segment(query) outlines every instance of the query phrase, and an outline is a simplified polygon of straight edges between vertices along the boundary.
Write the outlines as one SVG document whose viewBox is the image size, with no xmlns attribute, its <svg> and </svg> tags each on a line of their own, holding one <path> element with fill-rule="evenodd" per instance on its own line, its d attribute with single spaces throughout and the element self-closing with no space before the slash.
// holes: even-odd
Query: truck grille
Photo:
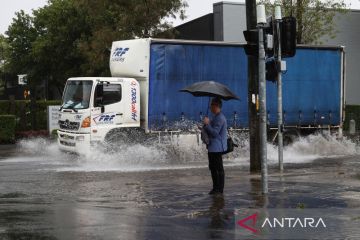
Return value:
<svg viewBox="0 0 360 240">
<path fill-rule="evenodd" d="M 75 147 L 76 145 L 76 143 L 74 143 L 63 141 L 60 140 L 60 142 L 61 144 L 66 146 Z"/>
<path fill-rule="evenodd" d="M 62 139 L 66 139 L 67 141 L 67 139 L 72 140 L 76 139 L 74 138 L 76 137 L 65 134 L 60 134 L 60 136 Z"/>
<path fill-rule="evenodd" d="M 64 121 L 59 120 L 59 123 L 60 129 L 69 130 L 78 130 L 80 126 L 80 123 L 78 122 L 72 122 L 68 120 Z"/>
</svg>

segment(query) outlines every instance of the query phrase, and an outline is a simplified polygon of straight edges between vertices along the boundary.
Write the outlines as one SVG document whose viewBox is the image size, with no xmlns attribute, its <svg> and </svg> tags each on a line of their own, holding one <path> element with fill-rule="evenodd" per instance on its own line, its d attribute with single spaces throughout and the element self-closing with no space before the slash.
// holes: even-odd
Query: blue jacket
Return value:
<svg viewBox="0 0 360 240">
<path fill-rule="evenodd" d="M 209 124 L 204 127 L 209 136 L 210 142 L 207 146 L 208 150 L 208 152 L 225 152 L 227 149 L 227 122 L 225 116 L 221 112 L 216 115 L 212 119 Z"/>
</svg>

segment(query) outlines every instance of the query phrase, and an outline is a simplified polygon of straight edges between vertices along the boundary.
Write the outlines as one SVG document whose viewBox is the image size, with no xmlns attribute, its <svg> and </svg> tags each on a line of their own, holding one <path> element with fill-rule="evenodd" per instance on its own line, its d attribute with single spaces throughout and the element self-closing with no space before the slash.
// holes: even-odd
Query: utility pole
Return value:
<svg viewBox="0 0 360 240">
<path fill-rule="evenodd" d="M 250 153 L 250 173 L 259 173 L 261 169 L 260 151 L 259 148 L 260 144 L 259 125 L 259 119 L 257 105 L 259 91 L 258 78 L 258 57 L 255 55 L 248 55 L 248 105 L 249 113 L 248 111 L 249 131 Z M 257 22 L 256 5 L 256 1 L 252 0 L 246 0 L 246 12 L 247 30 L 257 29 Z"/>
<path fill-rule="evenodd" d="M 278 106 L 278 110 L 277 115 L 278 113 L 278 154 L 279 168 L 280 172 L 283 172 L 283 116 L 282 95 L 282 73 L 281 66 L 280 69 L 278 67 L 277 84 Z M 276 34 L 276 43 L 277 49 L 276 58 L 278 66 L 279 66 L 283 65 L 281 63 L 282 59 L 281 50 L 281 35 L 280 24 L 282 19 L 281 12 L 281 7 L 276 5 L 275 10 Z"/>
<path fill-rule="evenodd" d="M 264 29 L 267 22 L 266 18 L 265 9 L 265 5 L 257 5 L 257 24 L 258 28 L 259 50 L 259 57 L 258 55 L 259 61 L 258 67 L 259 79 L 259 105 L 260 125 L 259 123 L 260 129 L 260 152 L 261 166 L 262 186 L 262 190 L 263 194 L 268 194 L 268 183 L 267 160 L 267 122 L 266 99 L 266 65 L 265 61 L 266 61 L 264 38 Z"/>
</svg>

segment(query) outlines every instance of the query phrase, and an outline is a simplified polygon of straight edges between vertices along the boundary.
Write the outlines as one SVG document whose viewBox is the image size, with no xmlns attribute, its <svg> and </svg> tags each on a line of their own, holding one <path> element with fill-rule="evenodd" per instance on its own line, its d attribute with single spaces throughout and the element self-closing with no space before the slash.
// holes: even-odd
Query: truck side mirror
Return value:
<svg viewBox="0 0 360 240">
<path fill-rule="evenodd" d="M 95 107 L 102 107 L 102 112 L 103 110 L 103 100 L 104 90 L 102 82 L 101 84 L 96 85 L 95 98 Z"/>
</svg>

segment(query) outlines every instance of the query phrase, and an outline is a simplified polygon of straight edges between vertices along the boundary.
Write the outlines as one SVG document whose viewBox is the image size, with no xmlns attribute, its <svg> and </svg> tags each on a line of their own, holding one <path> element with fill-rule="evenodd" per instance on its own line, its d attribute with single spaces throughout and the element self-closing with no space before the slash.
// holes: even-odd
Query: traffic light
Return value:
<svg viewBox="0 0 360 240">
<path fill-rule="evenodd" d="M 281 53 L 283 58 L 287 58 L 295 56 L 296 52 L 296 18 L 294 17 L 284 17 L 283 19 L 282 17 L 281 30 Z"/>
<path fill-rule="evenodd" d="M 279 70 L 278 62 L 272 57 L 273 58 L 268 58 L 266 61 L 266 79 L 267 81 L 276 82 Z"/>
<path fill-rule="evenodd" d="M 244 48 L 247 55 L 257 56 L 258 54 L 258 29 L 253 29 L 249 30 L 243 31 L 244 36 L 247 43 Z M 269 40 L 273 41 L 273 39 L 271 36 L 273 36 L 273 23 L 272 18 L 268 18 L 266 26 L 263 28 L 264 38 L 264 44 L 267 57 L 271 57 L 274 55 L 273 42 L 268 42 Z M 272 35 L 269 37 L 267 37 L 267 35 Z M 270 49 L 269 46 L 273 46 Z"/>
<path fill-rule="evenodd" d="M 24 90 L 23 96 L 24 94 L 24 99 L 28 99 L 26 98 L 30 96 L 30 91 L 28 90 Z"/>
<path fill-rule="evenodd" d="M 247 43 L 244 47 L 245 53 L 248 55 L 257 56 L 258 54 L 258 30 L 256 29 L 251 29 L 253 30 L 249 30 L 243 31 L 244 36 Z"/>
</svg>

